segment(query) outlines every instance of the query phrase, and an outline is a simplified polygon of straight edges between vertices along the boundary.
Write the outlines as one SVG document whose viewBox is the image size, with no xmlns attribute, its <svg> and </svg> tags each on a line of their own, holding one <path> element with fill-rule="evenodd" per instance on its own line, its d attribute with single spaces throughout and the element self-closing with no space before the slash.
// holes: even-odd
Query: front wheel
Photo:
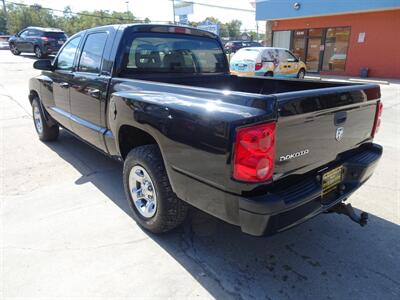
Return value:
<svg viewBox="0 0 400 300">
<path fill-rule="evenodd" d="M 13 55 L 20 55 L 21 53 L 17 48 L 15 45 L 16 44 L 10 44 L 10 51 L 11 51 Z"/>
<path fill-rule="evenodd" d="M 38 98 L 34 98 L 32 102 L 32 112 L 34 124 L 36 130 L 40 140 L 43 141 L 52 141 L 57 139 L 59 134 L 59 126 L 57 125 L 49 125 L 48 122 L 45 117 L 45 114 L 39 102 L 40 101 Z"/>
<path fill-rule="evenodd" d="M 160 151 L 157 145 L 144 145 L 131 150 L 127 156 L 124 163 L 123 178 L 125 192 L 135 220 L 139 225 L 154 233 L 160 233 L 169 231 L 181 224 L 187 215 L 188 205 L 177 197 L 173 191 L 168 178 Z"/>
<path fill-rule="evenodd" d="M 302 79 L 304 79 L 305 75 L 305 71 L 306 70 L 302 69 L 298 72 L 297 77 L 297 78 Z"/>
</svg>

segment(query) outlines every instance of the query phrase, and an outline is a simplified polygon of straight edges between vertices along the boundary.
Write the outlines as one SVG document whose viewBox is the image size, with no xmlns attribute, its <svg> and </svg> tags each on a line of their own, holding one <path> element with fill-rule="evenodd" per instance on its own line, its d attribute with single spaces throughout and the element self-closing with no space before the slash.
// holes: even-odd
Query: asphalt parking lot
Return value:
<svg viewBox="0 0 400 300">
<path fill-rule="evenodd" d="M 28 98 L 28 79 L 39 72 L 32 69 L 33 56 L 27 55 L 16 57 L 8 51 L 0 51 L 0 142 L 1 252 L 0 299 L 29 298 L 43 299 L 64 298 L 87 299 L 154 298 L 189 299 L 193 298 L 244 299 L 400 299 L 400 183 L 400 82 L 381 85 L 384 108 L 382 125 L 376 141 L 384 146 L 384 155 L 373 177 L 350 200 L 353 206 L 370 214 L 369 226 L 362 228 L 345 217 L 331 214 L 322 215 L 289 231 L 267 238 L 257 238 L 243 234 L 239 229 L 196 211 L 191 211 L 191 216 L 183 226 L 170 233 L 158 236 L 146 232 L 139 228 L 131 218 L 123 190 L 120 164 L 110 160 L 64 131 L 58 141 L 46 144 L 39 142 L 33 126 Z"/>
</svg>

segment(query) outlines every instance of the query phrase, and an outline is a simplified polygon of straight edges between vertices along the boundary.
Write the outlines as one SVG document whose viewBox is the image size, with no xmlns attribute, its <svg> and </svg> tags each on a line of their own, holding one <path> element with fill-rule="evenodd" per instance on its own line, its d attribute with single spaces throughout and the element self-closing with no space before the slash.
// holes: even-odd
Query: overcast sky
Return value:
<svg viewBox="0 0 400 300">
<path fill-rule="evenodd" d="M 125 0 L 9 0 L 13 2 L 21 2 L 27 4 L 39 4 L 45 7 L 61 9 L 68 5 L 75 11 L 101 9 L 105 10 L 126 11 L 127 5 Z M 209 16 L 215 17 L 225 22 L 235 19 L 241 20 L 243 24 L 242 29 L 252 30 L 256 30 L 255 14 L 250 12 L 207 7 L 208 6 L 195 5 L 193 14 L 188 16 L 190 21 L 200 21 Z M 154 21 L 172 21 L 173 16 L 172 1 L 168 0 L 129 0 L 129 9 L 137 18 L 143 18 L 147 17 Z M 222 6 L 252 10 L 251 0 L 192 0 L 198 2 Z M 264 26 L 259 21 L 259 28 L 260 32 L 264 32 Z"/>
</svg>

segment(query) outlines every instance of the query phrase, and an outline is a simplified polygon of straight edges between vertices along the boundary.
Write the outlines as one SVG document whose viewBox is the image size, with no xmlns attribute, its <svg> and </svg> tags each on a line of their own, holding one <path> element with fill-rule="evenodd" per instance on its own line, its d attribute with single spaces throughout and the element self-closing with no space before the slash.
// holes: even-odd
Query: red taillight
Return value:
<svg viewBox="0 0 400 300">
<path fill-rule="evenodd" d="M 275 149 L 275 135 L 276 123 L 268 123 L 251 127 L 237 129 L 236 134 L 236 138 L 234 158 L 234 165 L 233 176 L 236 180 L 251 182 L 261 182 L 271 179 L 274 171 Z"/>
<path fill-rule="evenodd" d="M 262 67 L 263 66 L 262 63 L 256 63 L 255 66 L 255 70 L 260 70 Z"/>
<path fill-rule="evenodd" d="M 383 105 L 381 101 L 379 101 L 377 105 L 375 117 L 374 124 L 372 129 L 371 136 L 374 137 L 378 131 L 381 123 L 381 118 L 383 107 Z"/>
</svg>

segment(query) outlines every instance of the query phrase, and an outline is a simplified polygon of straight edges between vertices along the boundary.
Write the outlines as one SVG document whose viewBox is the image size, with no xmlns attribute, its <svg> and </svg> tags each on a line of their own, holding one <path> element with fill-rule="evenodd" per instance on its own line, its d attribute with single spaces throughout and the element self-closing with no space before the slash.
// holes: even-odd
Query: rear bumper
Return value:
<svg viewBox="0 0 400 300">
<path fill-rule="evenodd" d="M 269 235 L 286 230 L 311 218 L 327 210 L 331 207 L 345 200 L 366 181 L 370 178 L 382 154 L 382 147 L 373 143 L 364 145 L 327 165 L 326 168 L 333 168 L 339 165 L 343 166 L 345 172 L 340 191 L 334 191 L 323 197 L 318 170 L 311 171 L 301 176 L 299 180 L 289 183 L 282 179 L 260 196 L 245 197 L 229 193 L 174 170 L 169 170 L 169 175 L 174 190 L 178 197 L 196 207 L 229 223 L 240 226 L 243 232 L 256 236 Z"/>
<path fill-rule="evenodd" d="M 257 74 L 254 71 L 248 72 L 231 71 L 230 71 L 231 76 L 232 75 L 241 76 L 254 76 Z"/>
<path fill-rule="evenodd" d="M 243 232 L 258 236 L 263 235 L 270 235 L 288 229 L 309 219 L 327 210 L 331 207 L 345 200 L 364 183 L 370 178 L 382 154 L 382 147 L 375 144 L 371 144 L 359 152 L 341 161 L 338 161 L 335 165 L 343 165 L 345 172 L 340 191 L 335 191 L 322 198 L 322 190 L 318 174 L 312 172 L 311 174 L 295 184 L 278 189 L 261 197 L 249 198 L 240 197 L 239 201 L 239 224 Z"/>
<path fill-rule="evenodd" d="M 43 46 L 43 53 L 50 55 L 51 54 L 56 54 L 58 52 L 61 47 L 62 46 L 53 46 L 47 45 L 49 46 Z"/>
</svg>

